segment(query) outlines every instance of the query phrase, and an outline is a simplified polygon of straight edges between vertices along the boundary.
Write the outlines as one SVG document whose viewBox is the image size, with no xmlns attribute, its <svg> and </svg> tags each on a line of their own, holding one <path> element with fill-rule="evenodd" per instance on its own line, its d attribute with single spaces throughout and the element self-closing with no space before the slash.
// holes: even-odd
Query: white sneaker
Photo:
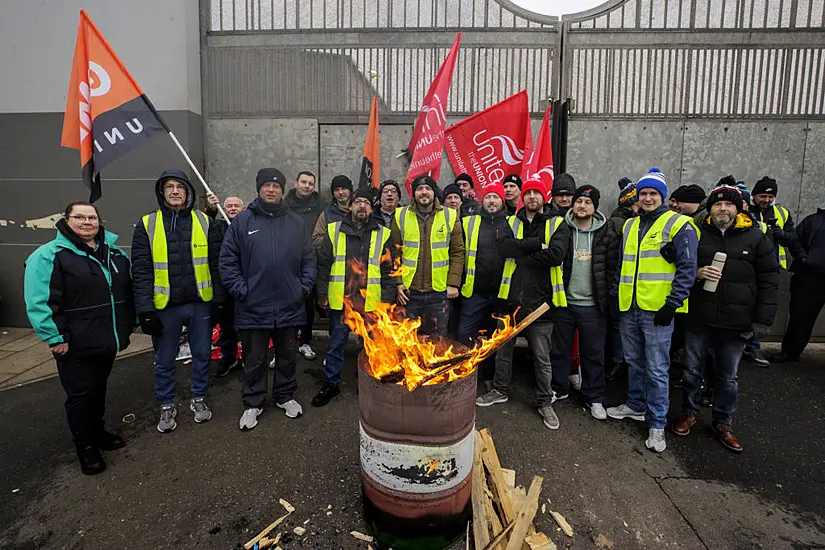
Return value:
<svg viewBox="0 0 825 550">
<path fill-rule="evenodd" d="M 239 424 L 239 428 L 243 431 L 247 431 L 253 429 L 258 423 L 257 418 L 262 412 L 262 408 L 250 408 L 245 410 L 240 419 Z"/>
<path fill-rule="evenodd" d="M 663 452 L 666 448 L 664 429 L 660 429 L 650 428 L 648 438 L 645 442 L 645 446 L 650 450 L 659 453 Z"/>
<path fill-rule="evenodd" d="M 590 411 L 592 417 L 598 420 L 607 420 L 607 414 L 602 404 L 603 403 L 593 403 L 589 405 Z"/>
<path fill-rule="evenodd" d="M 577 391 L 581 391 L 582 379 L 579 369 L 579 373 L 571 375 L 569 375 L 569 380 L 572 387 Z"/>
<path fill-rule="evenodd" d="M 277 365 L 277 356 L 276 356 L 270 361 L 269 365 L 269 369 L 274 371 Z"/>
<path fill-rule="evenodd" d="M 310 360 L 314 360 L 317 356 L 315 352 L 314 352 L 309 344 L 304 344 L 298 347 L 298 351 L 305 359 Z"/>
<path fill-rule="evenodd" d="M 283 404 L 275 404 L 280 408 L 285 410 L 285 415 L 290 418 L 297 418 L 303 414 L 303 410 L 300 404 L 293 399 Z"/>
<path fill-rule="evenodd" d="M 606 409 L 607 416 L 611 418 L 620 420 L 628 418 L 638 421 L 645 421 L 645 412 L 637 412 L 629 408 L 625 403 L 616 407 L 611 407 Z"/>
</svg>

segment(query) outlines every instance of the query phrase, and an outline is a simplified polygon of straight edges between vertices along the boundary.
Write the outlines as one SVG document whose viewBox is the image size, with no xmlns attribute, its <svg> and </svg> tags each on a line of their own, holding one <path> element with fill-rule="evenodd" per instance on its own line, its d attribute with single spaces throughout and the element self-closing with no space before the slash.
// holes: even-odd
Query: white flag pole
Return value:
<svg viewBox="0 0 825 550">
<path fill-rule="evenodd" d="M 197 168 L 192 161 L 189 156 L 172 131 L 168 131 L 168 135 L 179 150 L 200 182 L 203 186 L 207 193 L 212 193 L 210 188 Z M 229 225 L 231 222 L 219 202 L 216 206 L 220 214 Z"/>
</svg>

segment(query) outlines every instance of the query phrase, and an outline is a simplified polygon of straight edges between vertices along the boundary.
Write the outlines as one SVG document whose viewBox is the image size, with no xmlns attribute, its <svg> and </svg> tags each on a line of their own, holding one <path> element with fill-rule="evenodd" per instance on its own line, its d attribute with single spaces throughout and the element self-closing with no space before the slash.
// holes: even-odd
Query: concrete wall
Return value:
<svg viewBox="0 0 825 550">
<path fill-rule="evenodd" d="M 10 77 L 0 79 L 0 267 L 0 325 L 27 325 L 23 297 L 23 262 L 36 247 L 54 238 L 54 223 L 69 201 L 89 199 L 80 177 L 79 152 L 60 147 L 62 122 L 80 7 L 84 7 L 199 167 L 203 165 L 203 132 L 201 119 L 198 0 L 144 0 L 140 2 L 109 2 L 105 0 L 9 0 L 4 2 L 0 19 L 0 71 Z M 103 169 L 103 198 L 98 202 L 106 228 L 120 235 L 120 242 L 128 252 L 134 223 L 146 212 L 157 207 L 153 182 L 164 168 L 175 167 L 190 170 L 169 139 L 160 137 Z"/>
</svg>

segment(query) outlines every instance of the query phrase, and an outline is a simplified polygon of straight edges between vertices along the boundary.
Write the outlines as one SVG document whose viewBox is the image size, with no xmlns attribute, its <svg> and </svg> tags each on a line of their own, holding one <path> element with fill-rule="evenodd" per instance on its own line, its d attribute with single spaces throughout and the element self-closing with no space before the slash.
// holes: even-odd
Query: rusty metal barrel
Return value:
<svg viewBox="0 0 825 550">
<path fill-rule="evenodd" d="M 362 352 L 359 357 L 360 459 L 365 523 L 369 531 L 380 544 L 398 550 L 440 550 L 447 547 L 463 535 L 471 515 L 471 478 L 474 444 L 476 372 L 451 382 L 421 387 L 410 393 L 404 385 L 380 382 L 365 371 L 368 359 Z"/>
</svg>

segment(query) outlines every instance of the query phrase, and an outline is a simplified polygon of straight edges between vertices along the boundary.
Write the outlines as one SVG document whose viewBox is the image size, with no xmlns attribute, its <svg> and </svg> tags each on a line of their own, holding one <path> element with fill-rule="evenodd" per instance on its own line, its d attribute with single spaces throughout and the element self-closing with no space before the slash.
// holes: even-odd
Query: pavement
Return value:
<svg viewBox="0 0 825 550">
<path fill-rule="evenodd" d="M 360 504 L 355 349 L 351 344 L 341 395 L 321 410 L 309 406 L 322 378 L 321 353 L 316 361 L 299 360 L 297 399 L 305 405 L 305 416 L 292 421 L 269 403 L 255 431 L 239 431 L 241 371 L 213 381 L 208 399 L 215 418 L 197 426 L 185 404 L 188 397 L 188 366 L 180 364 L 178 429 L 170 434 L 157 433 L 150 353 L 119 359 L 110 378 L 106 425 L 128 438 L 127 448 L 106 455 L 108 470 L 97 477 L 80 475 L 62 408 L 63 394 L 56 377 L 0 392 L 0 436 L 3 471 L 0 483 L 0 547 L 14 549 L 55 548 L 195 548 L 236 549 L 283 513 L 278 501 L 283 497 L 297 509 L 278 530 L 291 534 L 294 527 L 305 526 L 307 535 L 284 537 L 280 548 L 367 549 L 367 545 L 349 537 L 352 530 L 365 532 Z M 825 422 L 825 354 L 806 354 L 802 363 L 761 369 L 744 363 L 740 372 L 741 399 L 734 429 L 746 448 L 740 456 L 723 449 L 709 434 L 709 410 L 688 439 L 668 435 L 668 450 L 659 455 L 644 449 L 645 425 L 633 421 L 593 420 L 574 396 L 556 405 L 562 428 L 552 433 L 543 426 L 532 404 L 531 380 L 526 363 L 517 371 L 509 403 L 477 410 L 477 427 L 491 429 L 503 466 L 517 469 L 517 484 L 528 486 L 533 474 L 545 477 L 540 501 L 566 518 L 576 532 L 571 539 L 559 532 L 548 513 L 539 513 L 535 524 L 563 549 L 825 549 L 825 490 L 823 473 L 825 442 L 820 434 Z M 605 404 L 614 405 L 624 400 L 624 380 L 609 384 Z M 680 390 L 672 391 L 672 417 L 678 414 Z M 325 339 L 316 340 L 316 350 L 324 349 Z"/>
</svg>

